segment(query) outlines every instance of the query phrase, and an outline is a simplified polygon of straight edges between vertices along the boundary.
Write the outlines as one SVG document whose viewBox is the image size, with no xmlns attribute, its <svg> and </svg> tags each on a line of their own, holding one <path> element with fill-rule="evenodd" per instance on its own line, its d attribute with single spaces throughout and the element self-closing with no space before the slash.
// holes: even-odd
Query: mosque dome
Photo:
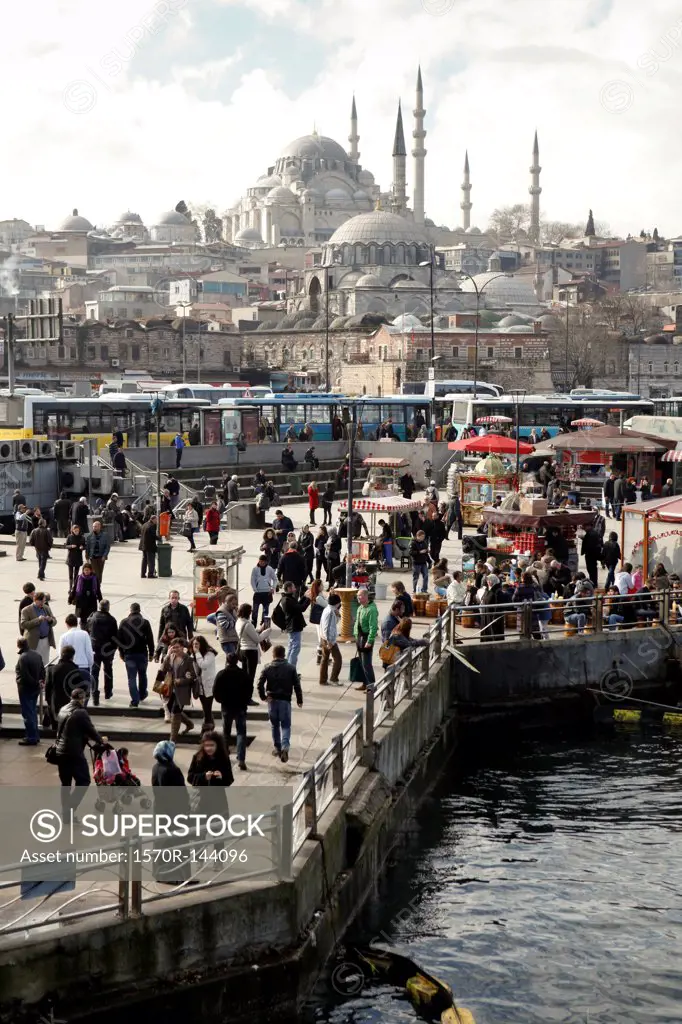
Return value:
<svg viewBox="0 0 682 1024">
<path fill-rule="evenodd" d="M 366 192 L 362 190 L 357 190 L 353 195 L 354 200 L 368 200 L 370 198 Z"/>
<path fill-rule="evenodd" d="M 376 275 L 369 273 L 359 277 L 355 284 L 355 288 L 379 288 L 383 287 L 382 283 Z"/>
<path fill-rule="evenodd" d="M 261 188 L 273 188 L 282 185 L 282 180 L 280 176 L 276 174 L 272 174 L 270 175 L 263 175 L 258 178 L 256 183 L 256 187 Z"/>
<path fill-rule="evenodd" d="M 509 314 L 498 321 L 498 327 L 506 329 L 513 326 L 517 326 L 523 324 L 524 320 L 516 314 Z"/>
<path fill-rule="evenodd" d="M 333 139 L 313 133 L 296 139 L 284 148 L 281 154 L 281 159 L 322 159 L 345 162 L 348 158 L 344 148 Z"/>
<path fill-rule="evenodd" d="M 532 284 L 522 278 L 512 276 L 500 275 L 499 272 L 485 272 L 474 276 L 473 283 L 467 278 L 462 281 L 460 287 L 463 292 L 474 292 L 474 282 L 480 292 L 484 287 L 483 297 L 488 304 L 495 305 L 501 305 L 514 307 L 520 305 L 528 305 L 537 306 L 538 302 Z"/>
<path fill-rule="evenodd" d="M 328 242 L 332 245 L 371 243 L 425 242 L 426 239 L 421 229 L 415 224 L 396 214 L 376 210 L 354 216 L 343 223 L 334 233 Z"/>
<path fill-rule="evenodd" d="M 528 325 L 521 323 L 510 326 L 505 329 L 505 333 L 525 334 L 529 333 L 529 329 Z"/>
<path fill-rule="evenodd" d="M 358 172 L 357 179 L 359 184 L 365 187 L 373 186 L 375 181 L 374 176 L 370 171 L 363 169 Z"/>
<path fill-rule="evenodd" d="M 93 225 L 85 218 L 79 215 L 78 209 L 74 208 L 71 216 L 64 219 L 59 228 L 60 231 L 81 232 L 86 233 L 93 230 Z"/>
<path fill-rule="evenodd" d="M 163 213 L 159 216 L 158 220 L 154 226 L 175 225 L 188 226 L 190 222 L 185 215 L 175 210 L 171 210 Z"/>
<path fill-rule="evenodd" d="M 267 194 L 267 198 L 274 202 L 283 204 L 294 203 L 297 201 L 295 194 L 288 188 L 284 186 L 278 186 L 271 189 Z"/>
<path fill-rule="evenodd" d="M 435 223 L 432 219 L 428 218 L 426 218 L 424 223 L 426 227 L 436 227 Z"/>
<path fill-rule="evenodd" d="M 465 233 L 470 234 L 480 235 L 482 234 L 481 230 L 477 227 L 475 226 L 471 226 L 465 230 Z"/>
<path fill-rule="evenodd" d="M 410 279 L 400 279 L 392 287 L 396 289 L 411 290 L 422 290 L 428 287 L 428 286 L 421 282 Z"/>
<path fill-rule="evenodd" d="M 564 326 L 562 322 L 558 317 L 551 314 L 544 314 L 538 318 L 544 330 L 550 331 L 563 330 Z"/>
<path fill-rule="evenodd" d="M 238 232 L 235 237 L 235 242 L 239 241 L 248 242 L 262 242 L 263 240 L 261 235 L 257 228 L 250 227 L 245 227 Z"/>
<path fill-rule="evenodd" d="M 348 193 L 344 190 L 340 188 L 333 188 L 326 192 L 325 199 L 332 202 L 337 201 L 348 201 L 349 197 Z"/>
<path fill-rule="evenodd" d="M 118 224 L 127 224 L 134 223 L 142 225 L 142 219 L 140 215 L 130 211 L 126 211 L 119 216 L 115 223 Z"/>
<path fill-rule="evenodd" d="M 423 331 L 427 329 L 418 318 L 412 314 L 401 314 L 392 321 L 392 325 L 404 331 L 421 330 Z"/>
</svg>

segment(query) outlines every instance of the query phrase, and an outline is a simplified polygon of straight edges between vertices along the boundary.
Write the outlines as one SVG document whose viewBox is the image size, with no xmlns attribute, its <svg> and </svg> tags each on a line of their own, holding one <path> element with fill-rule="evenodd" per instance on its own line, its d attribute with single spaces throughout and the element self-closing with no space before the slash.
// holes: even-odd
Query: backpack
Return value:
<svg viewBox="0 0 682 1024">
<path fill-rule="evenodd" d="M 284 630 L 286 626 L 286 619 L 281 600 L 275 607 L 272 613 L 271 618 L 272 622 L 281 630 Z"/>
</svg>

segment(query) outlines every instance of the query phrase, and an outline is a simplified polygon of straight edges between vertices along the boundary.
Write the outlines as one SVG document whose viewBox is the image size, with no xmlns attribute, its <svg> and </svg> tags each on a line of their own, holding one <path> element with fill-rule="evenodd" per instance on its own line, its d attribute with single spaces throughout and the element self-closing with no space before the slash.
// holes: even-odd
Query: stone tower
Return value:
<svg viewBox="0 0 682 1024">
<path fill-rule="evenodd" d="M 472 203 L 470 200 L 471 185 L 470 180 L 470 173 L 468 157 L 468 150 L 465 154 L 463 183 L 461 185 L 462 199 L 460 206 L 463 214 L 462 225 L 465 230 L 469 229 L 471 225 L 471 215 Z"/>
<path fill-rule="evenodd" d="M 413 203 L 414 219 L 417 224 L 424 224 L 425 217 L 424 212 L 425 207 L 424 184 L 426 150 L 424 144 L 426 133 L 424 129 L 424 122 L 425 110 L 423 104 L 423 89 L 421 71 L 419 66 L 416 90 L 416 107 L 414 111 L 415 127 L 413 132 L 414 146 L 412 153 L 414 160 L 414 194 Z"/>
<path fill-rule="evenodd" d="M 588 218 L 585 230 L 585 236 L 588 237 L 594 236 L 596 235 L 592 209 L 590 209 Z"/>
<path fill-rule="evenodd" d="M 358 133 L 357 116 L 355 97 L 353 95 L 351 114 L 351 132 L 348 138 L 350 144 L 349 157 L 351 161 L 358 163 L 360 155 L 358 149 L 359 137 Z"/>
<path fill-rule="evenodd" d="M 531 176 L 531 185 L 528 190 L 531 196 L 531 208 L 529 236 L 531 241 L 535 242 L 539 242 L 540 232 L 540 194 L 542 190 L 540 186 L 540 176 L 541 168 L 539 164 L 539 150 L 537 132 L 536 130 L 534 138 L 532 165 L 530 168 Z"/>
<path fill-rule="evenodd" d="M 399 101 L 393 149 L 393 174 L 392 197 L 392 212 L 403 216 L 406 211 L 406 153 L 401 106 Z"/>
</svg>

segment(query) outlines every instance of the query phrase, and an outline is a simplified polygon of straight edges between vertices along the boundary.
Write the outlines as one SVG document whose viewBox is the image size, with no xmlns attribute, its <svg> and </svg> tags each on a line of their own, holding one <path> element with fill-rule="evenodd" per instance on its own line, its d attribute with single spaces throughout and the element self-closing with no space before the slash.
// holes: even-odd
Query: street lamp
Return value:
<svg viewBox="0 0 682 1024">
<path fill-rule="evenodd" d="M 516 487 L 519 491 L 520 457 L 520 422 L 519 408 L 525 398 L 526 390 L 518 388 L 509 389 L 509 394 L 513 397 L 515 406 L 515 446 L 516 476 Z"/>
<path fill-rule="evenodd" d="M 324 264 L 325 278 L 325 376 L 325 391 L 329 393 L 331 389 L 329 360 L 329 301 L 330 283 L 329 272 L 332 266 L 338 265 L 340 261 L 339 254 L 333 256 L 331 264 Z"/>
<path fill-rule="evenodd" d="M 181 343 L 182 347 L 182 382 L 186 383 L 187 376 L 186 359 L 186 337 L 185 333 L 186 321 L 188 310 L 192 306 L 192 302 L 178 302 L 176 305 L 182 307 L 183 311 L 182 322 L 182 339 Z"/>
<path fill-rule="evenodd" d="M 509 278 L 513 276 L 511 273 L 499 273 L 490 278 L 479 288 L 473 276 L 464 271 L 460 270 L 459 275 L 466 278 L 472 283 L 476 298 L 475 342 L 474 363 L 474 379 L 473 398 L 477 399 L 478 353 L 479 319 L 480 309 L 480 300 L 486 287 L 496 279 L 504 277 Z"/>
<path fill-rule="evenodd" d="M 435 358 L 434 314 L 434 268 L 435 256 L 432 247 L 431 252 L 430 259 L 419 263 L 420 267 L 429 267 L 429 281 L 430 303 L 430 332 L 431 354 L 431 361 L 433 362 Z"/>
</svg>

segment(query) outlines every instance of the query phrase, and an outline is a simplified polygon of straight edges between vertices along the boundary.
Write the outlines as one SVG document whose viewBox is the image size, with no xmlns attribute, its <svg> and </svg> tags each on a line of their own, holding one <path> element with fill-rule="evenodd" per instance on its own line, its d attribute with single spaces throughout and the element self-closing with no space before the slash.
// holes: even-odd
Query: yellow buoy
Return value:
<svg viewBox="0 0 682 1024">
<path fill-rule="evenodd" d="M 614 721 L 625 724 L 638 724 L 641 720 L 642 711 L 628 709 L 614 709 Z M 661 721 L 663 725 L 678 728 L 682 727 L 682 713 L 665 712 Z"/>
<path fill-rule="evenodd" d="M 441 1024 L 475 1024 L 474 1018 L 470 1011 L 462 1007 L 458 1007 L 457 1010 L 450 1008 L 444 1011 L 441 1015 Z"/>
</svg>

